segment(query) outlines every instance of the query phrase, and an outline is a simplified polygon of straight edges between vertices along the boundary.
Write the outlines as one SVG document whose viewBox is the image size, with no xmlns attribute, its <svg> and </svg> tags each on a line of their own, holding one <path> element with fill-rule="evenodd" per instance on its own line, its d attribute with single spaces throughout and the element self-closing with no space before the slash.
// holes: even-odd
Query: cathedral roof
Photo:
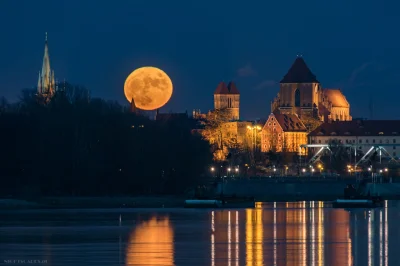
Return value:
<svg viewBox="0 0 400 266">
<path fill-rule="evenodd" d="M 220 82 L 217 87 L 214 93 L 215 94 L 240 94 L 240 93 L 235 84 L 232 81 L 228 83 L 228 85 L 225 84 L 225 82 Z"/>
<path fill-rule="evenodd" d="M 319 83 L 315 76 L 308 67 L 302 57 L 297 57 L 293 64 L 287 73 L 284 77 L 280 82 L 281 83 Z"/>
<path fill-rule="evenodd" d="M 285 132 L 298 131 L 307 131 L 307 129 L 305 126 L 296 114 L 287 114 L 273 113 L 277 122 L 278 122 L 281 127 Z"/>
<path fill-rule="evenodd" d="M 343 94 L 340 89 L 323 89 L 323 94 L 328 100 L 332 105 L 332 107 L 344 107 L 348 108 L 350 106 L 346 98 Z"/>
<path fill-rule="evenodd" d="M 324 123 L 317 128 L 308 135 L 311 136 L 400 136 L 400 120 L 353 120 L 351 121 L 337 121 L 328 123 Z"/>
</svg>

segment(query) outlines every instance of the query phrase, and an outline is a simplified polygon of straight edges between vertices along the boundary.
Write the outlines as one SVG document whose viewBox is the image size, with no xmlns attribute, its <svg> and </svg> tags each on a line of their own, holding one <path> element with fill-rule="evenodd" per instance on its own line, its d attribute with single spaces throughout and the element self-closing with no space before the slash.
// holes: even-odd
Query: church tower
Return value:
<svg viewBox="0 0 400 266">
<path fill-rule="evenodd" d="M 280 86 L 279 99 L 275 99 L 271 106 L 272 112 L 278 111 L 283 114 L 296 114 L 300 116 L 304 115 L 311 116 L 317 116 L 318 112 L 319 96 L 321 91 L 320 84 L 315 75 L 310 70 L 301 56 L 298 56 L 289 70 L 280 82 Z"/>
<path fill-rule="evenodd" d="M 217 87 L 214 93 L 214 108 L 217 109 L 225 109 L 225 108 L 229 110 L 231 114 L 231 120 L 239 120 L 239 111 L 240 97 L 240 93 L 237 88 L 235 84 L 233 82 L 229 82 L 226 86 L 225 82 L 221 82 Z"/>
<path fill-rule="evenodd" d="M 37 94 L 49 99 L 54 95 L 55 91 L 55 87 L 54 72 L 50 67 L 50 61 L 48 48 L 47 33 L 46 31 L 45 43 L 44 54 L 41 73 L 40 71 L 39 74 L 37 89 Z"/>
<path fill-rule="evenodd" d="M 133 98 L 133 96 L 130 103 L 130 112 L 133 113 L 138 114 L 138 109 L 135 104 L 135 102 Z"/>
</svg>

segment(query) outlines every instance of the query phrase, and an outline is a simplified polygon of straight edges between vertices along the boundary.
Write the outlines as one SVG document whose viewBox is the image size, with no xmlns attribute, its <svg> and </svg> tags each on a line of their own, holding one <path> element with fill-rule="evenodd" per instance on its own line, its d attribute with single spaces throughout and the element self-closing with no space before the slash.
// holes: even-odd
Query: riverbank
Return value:
<svg viewBox="0 0 400 266">
<path fill-rule="evenodd" d="M 0 199 L 0 210 L 27 209 L 67 209 L 98 208 L 165 208 L 182 207 L 185 199 L 185 197 L 173 196 L 143 196 L 139 197 L 46 197 L 33 200 L 17 199 Z"/>
</svg>

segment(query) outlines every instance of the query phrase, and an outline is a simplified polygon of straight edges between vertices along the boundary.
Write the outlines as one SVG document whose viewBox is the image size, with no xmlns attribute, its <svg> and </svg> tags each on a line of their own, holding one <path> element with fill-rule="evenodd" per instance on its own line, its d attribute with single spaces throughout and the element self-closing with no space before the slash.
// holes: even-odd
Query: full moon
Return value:
<svg viewBox="0 0 400 266">
<path fill-rule="evenodd" d="M 154 110 L 159 108 L 163 106 L 168 102 L 172 95 L 173 89 L 172 81 L 166 73 L 160 69 L 153 67 L 142 67 L 133 71 L 127 78 L 124 85 L 124 93 L 128 101 L 131 102 L 133 98 L 135 104 L 137 108 L 144 110 Z"/>
</svg>

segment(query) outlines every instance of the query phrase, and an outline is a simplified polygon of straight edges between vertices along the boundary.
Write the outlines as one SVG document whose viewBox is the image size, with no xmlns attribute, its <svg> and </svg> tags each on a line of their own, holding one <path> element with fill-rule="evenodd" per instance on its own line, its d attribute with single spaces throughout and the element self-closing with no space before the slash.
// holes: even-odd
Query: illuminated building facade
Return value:
<svg viewBox="0 0 400 266">
<path fill-rule="evenodd" d="M 231 115 L 230 120 L 239 120 L 240 100 L 240 93 L 236 86 L 233 82 L 229 82 L 227 86 L 224 82 L 220 82 L 217 87 L 214 93 L 214 109 L 225 109 L 229 110 L 230 114 Z"/>
<path fill-rule="evenodd" d="M 307 143 L 307 129 L 297 115 L 298 114 L 286 114 L 272 113 L 269 117 L 267 121 L 262 129 L 261 136 L 261 151 L 264 152 L 274 151 L 275 152 L 299 152 L 299 145 Z"/>
<path fill-rule="evenodd" d="M 396 147 L 400 142 L 400 120 L 354 120 L 352 121 L 339 121 L 322 124 L 308 135 L 308 140 L 310 144 L 327 144 L 333 141 L 343 144 L 361 144 L 357 149 L 365 155 L 371 147 L 375 145 L 383 144 L 384 148 L 388 152 L 382 156 L 398 158 L 400 154 L 400 147 Z"/>
<path fill-rule="evenodd" d="M 320 83 L 308 67 L 302 57 L 297 57 L 295 61 L 285 76 L 280 82 L 280 91 L 275 99 L 271 102 L 271 112 L 275 113 L 278 112 L 284 114 L 297 114 L 301 120 L 302 119 L 309 117 L 317 119 L 321 121 L 347 121 L 352 120 L 350 113 L 350 105 L 343 94 L 340 89 L 323 89 Z"/>
<path fill-rule="evenodd" d="M 48 47 L 47 33 L 46 32 L 45 42 L 44 55 L 42 65 L 42 69 L 39 73 L 37 88 L 37 92 L 38 96 L 41 96 L 47 100 L 51 99 L 55 92 L 56 91 L 54 75 L 54 70 L 51 69 L 50 64 L 49 50 Z"/>
</svg>

